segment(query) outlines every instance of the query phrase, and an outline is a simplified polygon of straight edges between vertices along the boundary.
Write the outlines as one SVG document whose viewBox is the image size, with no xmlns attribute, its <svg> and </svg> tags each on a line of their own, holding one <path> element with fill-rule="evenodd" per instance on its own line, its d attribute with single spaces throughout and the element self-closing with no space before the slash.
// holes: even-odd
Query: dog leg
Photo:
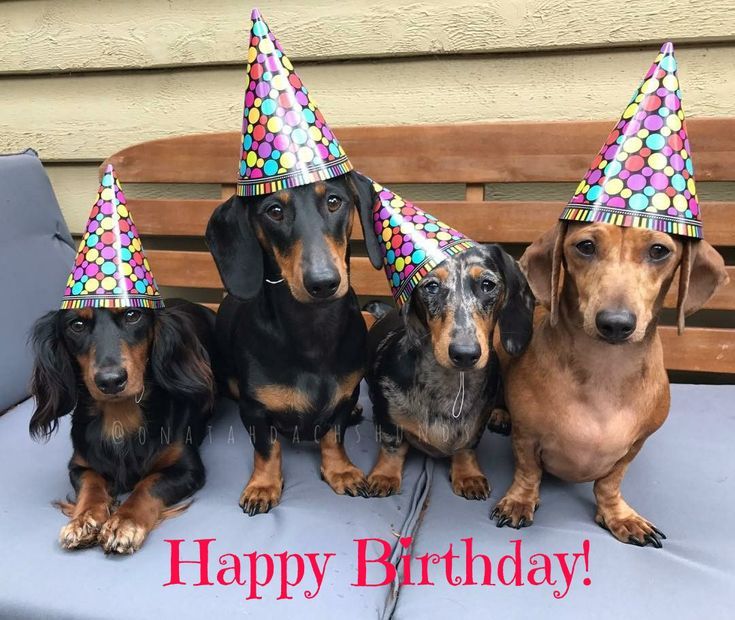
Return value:
<svg viewBox="0 0 735 620">
<path fill-rule="evenodd" d="M 620 541 L 640 546 L 652 545 L 657 548 L 662 548 L 661 539 L 666 539 L 665 535 L 652 524 L 629 506 L 622 496 L 620 488 L 623 478 L 630 463 L 642 447 L 643 442 L 639 442 L 631 448 L 630 452 L 617 463 L 609 474 L 594 482 L 594 492 L 597 503 L 597 510 L 595 521 L 602 527 L 608 530 Z"/>
<path fill-rule="evenodd" d="M 185 448 L 177 442 L 162 450 L 151 468 L 151 472 L 137 483 L 130 495 L 104 525 L 101 530 L 98 539 L 105 553 L 131 554 L 139 550 L 150 532 L 164 519 L 178 515 L 190 505 L 179 503 L 203 486 L 205 478 L 204 466 L 197 450 L 190 446 Z"/>
<path fill-rule="evenodd" d="M 79 463 L 80 459 L 75 454 L 70 465 L 70 477 L 76 490 L 76 503 L 59 502 L 59 508 L 72 519 L 60 530 L 59 539 L 61 546 L 65 549 L 85 548 L 96 544 L 99 531 L 110 516 L 110 510 L 113 500 L 109 492 L 109 485 L 102 475 Z"/>
<path fill-rule="evenodd" d="M 488 498 L 490 494 L 490 486 L 478 463 L 475 451 L 472 449 L 468 449 L 457 452 L 451 457 L 450 474 L 450 480 L 454 493 L 467 499 L 476 500 L 484 500 Z"/>
<path fill-rule="evenodd" d="M 400 492 L 402 481 L 402 472 L 409 446 L 406 441 L 399 441 L 395 444 L 381 443 L 378 459 L 367 479 L 368 487 L 368 496 L 373 497 L 386 497 Z"/>
<path fill-rule="evenodd" d="M 244 513 L 253 516 L 257 514 L 266 513 L 280 502 L 283 486 L 281 447 L 280 441 L 276 438 L 270 446 L 268 453 L 264 455 L 257 447 L 254 454 L 254 468 L 250 479 L 243 491 L 240 498 L 239 503 Z"/>
<path fill-rule="evenodd" d="M 543 471 L 540 463 L 536 455 L 536 445 L 532 440 L 519 437 L 517 432 L 514 432 L 512 440 L 515 464 L 514 477 L 511 486 L 492 512 L 490 516 L 491 519 L 497 518 L 497 527 L 508 525 L 517 529 L 532 525 L 534 513 L 539 503 L 539 489 Z"/>
</svg>

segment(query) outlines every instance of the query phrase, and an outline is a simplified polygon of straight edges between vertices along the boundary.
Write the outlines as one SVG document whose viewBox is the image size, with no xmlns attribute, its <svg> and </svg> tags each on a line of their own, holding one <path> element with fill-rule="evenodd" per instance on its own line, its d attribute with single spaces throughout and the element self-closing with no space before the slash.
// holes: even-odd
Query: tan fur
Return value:
<svg viewBox="0 0 735 620">
<path fill-rule="evenodd" d="M 363 474 L 358 468 L 351 463 L 342 443 L 338 440 L 336 432 L 333 428 L 320 440 L 321 462 L 321 472 L 324 479 L 337 494 L 357 495 L 367 491 L 367 483 Z"/>
<path fill-rule="evenodd" d="M 102 416 L 102 435 L 109 441 L 119 441 L 125 437 L 128 437 L 138 432 L 143 424 L 143 415 L 139 405 L 135 402 L 134 398 L 128 398 L 123 400 L 114 400 L 104 401 L 99 403 L 99 410 Z"/>
<path fill-rule="evenodd" d="M 398 448 L 391 450 L 381 445 L 378 459 L 367 479 L 367 483 L 369 487 L 369 493 L 371 497 L 385 497 L 400 492 L 402 481 L 403 468 L 408 450 L 408 443 L 404 441 Z"/>
<path fill-rule="evenodd" d="M 500 345 L 496 347 L 503 369 L 506 401 L 511 415 L 515 471 L 512 484 L 496 510 L 514 526 L 530 524 L 539 498 L 539 487 L 543 469 L 569 482 L 595 481 L 598 522 L 605 525 L 620 541 L 644 543 L 656 531 L 650 523 L 635 513 L 622 498 L 619 487 L 628 465 L 649 435 L 659 428 L 668 415 L 670 396 L 660 339 L 655 328 L 659 312 L 682 255 L 682 242 L 663 233 L 601 224 L 591 224 L 557 228 L 547 233 L 527 250 L 521 262 L 532 289 L 546 309 L 536 311 L 534 335 L 526 352 L 518 358 L 508 356 Z M 635 331 L 625 344 L 611 345 L 598 337 L 595 325 L 595 313 L 610 306 L 631 308 L 639 320 Z M 562 249 L 566 268 L 562 281 L 557 325 L 552 324 L 549 310 L 554 306 L 556 275 L 552 266 L 554 249 L 559 247 L 559 234 L 563 235 Z M 705 244 L 702 248 L 708 264 L 692 271 L 692 285 L 707 272 L 724 273 L 721 260 L 715 260 Z M 649 246 L 658 242 L 674 251 L 667 262 L 653 265 L 646 259 Z M 584 239 L 594 239 L 598 249 L 598 258 L 589 262 L 580 257 L 574 246 Z M 711 277 L 711 283 L 724 281 L 719 277 Z M 717 286 L 707 287 L 707 298 Z"/>
<path fill-rule="evenodd" d="M 337 268 L 340 278 L 340 283 L 333 296 L 334 299 L 343 297 L 347 292 L 349 288 L 349 278 L 347 268 L 346 252 L 348 235 L 345 239 L 337 241 L 329 237 L 325 237 L 325 242 L 328 248 L 331 257 L 334 264 Z M 354 216 L 351 210 L 350 219 Z"/>
<path fill-rule="evenodd" d="M 98 402 L 111 402 L 131 398 L 142 393 L 144 387 L 145 373 L 149 357 L 149 352 L 152 341 L 152 332 L 147 339 L 135 345 L 130 345 L 121 341 L 121 366 L 126 370 L 128 377 L 126 385 L 124 390 L 114 395 L 108 395 L 101 392 L 94 381 L 94 377 L 98 370 L 95 360 L 96 348 L 93 344 L 86 353 L 77 356 L 77 361 L 81 370 L 81 374 L 86 387 L 92 397 Z"/>
<path fill-rule="evenodd" d="M 478 463 L 475 451 L 471 449 L 466 449 L 454 453 L 451 458 L 450 473 L 450 480 L 454 493 L 468 499 L 486 499 L 490 493 L 490 489 L 489 484 Z"/>
<path fill-rule="evenodd" d="M 80 486 L 76 502 L 61 502 L 57 504 L 64 514 L 72 519 L 60 531 L 59 540 L 62 547 L 66 549 L 84 548 L 96 544 L 98 534 L 102 526 L 110 518 L 110 510 L 113 500 L 109 492 L 109 487 L 105 479 L 98 473 L 90 469 L 82 473 L 80 477 Z M 80 464 L 84 460 L 75 454 L 72 460 Z"/>
<path fill-rule="evenodd" d="M 338 404 L 352 395 L 356 387 L 362 379 L 364 374 L 363 371 L 356 371 L 343 377 L 337 378 L 337 386 L 332 396 L 329 408 L 335 408 Z"/>
<path fill-rule="evenodd" d="M 269 410 L 274 411 L 286 411 L 290 410 L 303 412 L 311 410 L 313 406 L 308 394 L 296 388 L 290 386 L 273 384 L 275 385 L 262 386 L 255 389 L 255 398 Z"/>
<path fill-rule="evenodd" d="M 273 247 L 274 256 L 281 272 L 282 276 L 286 281 L 294 298 L 303 303 L 309 303 L 312 299 L 308 292 L 304 287 L 302 259 L 303 255 L 303 243 L 297 240 L 287 254 L 281 253 L 277 248 Z"/>
<path fill-rule="evenodd" d="M 325 183 L 321 182 L 316 182 L 313 187 L 315 195 L 319 198 L 323 198 L 326 194 L 326 187 Z"/>
<path fill-rule="evenodd" d="M 281 461 L 281 445 L 279 439 L 274 439 L 268 458 L 264 458 L 258 452 L 254 452 L 254 466 L 250 479 L 242 493 L 239 502 L 244 511 L 254 514 L 256 508 L 260 512 L 266 512 L 279 503 L 282 493 L 283 481 Z"/>
<path fill-rule="evenodd" d="M 449 356 L 449 347 L 451 343 L 451 333 L 454 323 L 454 311 L 448 310 L 445 314 L 439 317 L 429 319 L 428 324 L 435 358 L 439 364 L 446 368 L 454 368 Z"/>
<path fill-rule="evenodd" d="M 240 395 L 239 384 L 238 380 L 234 378 L 229 378 L 227 381 L 227 385 L 230 391 L 230 395 L 236 400 L 240 400 Z"/>
</svg>

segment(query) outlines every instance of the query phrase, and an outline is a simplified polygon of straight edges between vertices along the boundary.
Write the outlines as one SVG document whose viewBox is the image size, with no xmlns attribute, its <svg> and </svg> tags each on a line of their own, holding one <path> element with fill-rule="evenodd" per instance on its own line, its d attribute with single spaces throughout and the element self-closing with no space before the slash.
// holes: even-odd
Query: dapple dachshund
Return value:
<svg viewBox="0 0 735 620">
<path fill-rule="evenodd" d="M 240 507 L 249 515 L 267 512 L 280 501 L 282 492 L 281 447 L 276 431 L 296 441 L 320 441 L 322 477 L 337 494 L 364 495 L 367 489 L 364 474 L 351 463 L 343 447 L 344 430 L 359 419 L 355 409 L 366 364 L 366 327 L 349 280 L 349 242 L 355 214 L 359 212 L 366 238 L 367 251 L 375 268 L 383 265 L 377 239 L 372 232 L 372 209 L 376 197 L 370 180 L 354 171 L 335 178 L 252 198 L 234 196 L 218 207 L 210 221 L 205 236 L 229 295 L 224 300 L 218 313 L 217 330 L 232 396 L 238 400 L 241 418 L 254 444 L 254 469 L 240 499 Z"/>
<path fill-rule="evenodd" d="M 671 394 L 656 323 L 677 268 L 681 276 L 678 292 L 678 325 L 681 332 L 685 317 L 699 309 L 728 278 L 720 255 L 705 241 L 684 240 L 661 232 L 603 224 L 559 224 L 530 246 L 520 261 L 534 294 L 544 308 L 538 314 L 532 340 L 525 354 L 518 358 L 501 354 L 506 400 L 511 417 L 515 472 L 512 484 L 493 512 L 499 526 L 531 526 L 539 499 L 539 488 L 543 470 L 571 482 L 593 481 L 597 508 L 595 520 L 622 542 L 660 547 L 664 534 L 625 502 L 620 489 L 626 470 L 647 439 L 667 418 Z"/>
<path fill-rule="evenodd" d="M 77 499 L 58 503 L 63 512 L 72 519 L 60 531 L 60 544 L 70 550 L 100 544 L 107 553 L 133 553 L 139 549 L 150 531 L 163 519 L 184 510 L 180 502 L 202 487 L 206 478 L 198 447 L 206 432 L 214 398 L 213 372 L 215 315 L 211 310 L 183 301 L 169 300 L 165 309 L 155 310 L 130 308 L 61 310 L 48 313 L 37 322 L 32 335 L 35 357 L 31 388 L 37 404 L 29 425 L 33 437 L 48 437 L 57 429 L 59 418 L 72 411 L 71 435 L 74 453 L 69 463 L 69 475 Z M 115 496 L 131 491 L 129 497 L 115 510 Z"/>
<path fill-rule="evenodd" d="M 400 491 L 403 465 L 410 445 L 432 456 L 451 458 L 450 475 L 453 492 L 468 499 L 486 499 L 490 492 L 489 484 L 477 461 L 475 449 L 485 428 L 500 380 L 496 357 L 493 352 L 493 334 L 497 322 L 503 349 L 511 356 L 520 355 L 531 338 L 534 299 L 515 260 L 496 245 L 476 247 L 447 259 L 435 268 L 419 283 L 400 314 L 394 310 L 376 323 L 368 335 L 369 369 L 367 378 L 374 407 L 374 419 L 381 444 L 378 460 L 368 478 L 370 496 L 386 496 Z"/>
</svg>

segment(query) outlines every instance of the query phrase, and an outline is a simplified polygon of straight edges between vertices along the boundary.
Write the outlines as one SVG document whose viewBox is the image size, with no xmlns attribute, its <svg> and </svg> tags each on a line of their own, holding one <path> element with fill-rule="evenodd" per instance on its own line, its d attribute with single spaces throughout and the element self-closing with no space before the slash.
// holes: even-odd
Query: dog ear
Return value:
<svg viewBox="0 0 735 620">
<path fill-rule="evenodd" d="M 685 240 L 679 269 L 680 273 L 677 308 L 677 321 L 679 334 L 683 333 L 685 325 L 685 317 L 699 310 L 711 297 L 719 287 L 725 285 L 729 280 L 722 256 L 707 242 L 703 240 Z"/>
<path fill-rule="evenodd" d="M 365 240 L 368 256 L 373 267 L 379 270 L 383 265 L 383 258 L 378 239 L 374 232 L 373 213 L 373 209 L 378 197 L 374 189 L 372 180 L 356 171 L 351 171 L 349 175 L 348 179 L 355 195 L 357 199 L 356 203 Z"/>
<path fill-rule="evenodd" d="M 43 316 L 35 323 L 31 335 L 31 339 L 34 355 L 34 362 L 30 390 L 35 399 L 35 409 L 30 421 L 29 430 L 33 439 L 47 439 L 58 429 L 58 418 L 67 414 L 75 407 L 77 399 L 76 377 L 73 362 L 59 333 L 59 311 L 52 311 Z"/>
<path fill-rule="evenodd" d="M 535 300 L 527 281 L 517 262 L 498 245 L 485 245 L 495 268 L 500 268 L 505 282 L 505 293 L 502 306 L 499 313 L 500 340 L 507 353 L 512 356 L 518 356 L 524 351 L 530 341 L 533 331 L 533 316 L 535 304 Z"/>
<path fill-rule="evenodd" d="M 157 311 L 151 355 L 151 368 L 154 378 L 158 385 L 177 399 L 193 401 L 202 409 L 212 405 L 214 398 L 214 378 L 208 354 L 196 335 L 195 328 L 188 316 L 174 308 Z"/>
<path fill-rule="evenodd" d="M 422 338 L 427 334 L 427 328 L 423 308 L 421 301 L 414 300 L 415 288 L 409 298 L 400 309 L 400 314 L 404 322 L 408 343 L 411 348 L 415 348 L 420 346 Z"/>
<path fill-rule="evenodd" d="M 253 231 L 246 211 L 248 207 L 241 198 L 235 195 L 216 208 L 209 221 L 205 235 L 208 248 L 212 254 L 225 287 L 230 294 L 242 299 L 251 299 L 259 293 L 263 282 L 263 259 L 261 247 Z"/>
<path fill-rule="evenodd" d="M 550 322 L 552 326 L 557 324 L 558 315 L 559 293 L 563 260 L 563 244 L 567 229 L 567 223 L 562 221 L 545 233 L 530 246 L 526 250 L 520 260 L 519 264 L 536 299 L 542 305 L 550 311 Z"/>
</svg>

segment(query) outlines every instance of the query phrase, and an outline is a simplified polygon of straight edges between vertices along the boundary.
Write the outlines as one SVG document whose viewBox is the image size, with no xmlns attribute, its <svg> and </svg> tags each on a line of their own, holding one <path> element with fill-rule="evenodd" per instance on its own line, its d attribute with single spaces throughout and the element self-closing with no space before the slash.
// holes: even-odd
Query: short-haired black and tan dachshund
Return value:
<svg viewBox="0 0 735 620">
<path fill-rule="evenodd" d="M 133 553 L 139 549 L 149 532 L 163 519 L 182 511 L 180 503 L 204 485 L 205 473 L 198 448 L 207 430 L 214 398 L 214 381 L 210 361 L 214 356 L 214 313 L 206 308 L 183 301 L 172 300 L 161 310 L 127 308 L 62 310 L 50 312 L 37 321 L 32 335 L 35 357 L 31 388 L 37 404 L 29 426 L 33 437 L 48 437 L 58 428 L 58 418 L 73 411 L 71 432 L 74 453 L 69 463 L 70 479 L 76 493 L 75 501 L 59 502 L 61 508 L 71 519 L 60 531 L 60 544 L 70 550 L 100 544 L 106 553 Z M 115 510 L 115 496 L 131 491 L 127 499 Z"/>
<path fill-rule="evenodd" d="M 503 348 L 511 355 L 520 355 L 531 338 L 534 298 L 515 260 L 496 245 L 476 247 L 447 259 L 423 278 L 400 313 L 394 309 L 374 325 L 368 336 L 369 364 L 367 377 L 374 408 L 374 418 L 381 444 L 379 458 L 368 478 L 370 496 L 386 496 L 400 491 L 403 467 L 409 444 L 432 456 L 451 458 L 450 475 L 453 492 L 468 499 L 487 499 L 491 488 L 477 461 L 475 449 L 486 426 L 500 383 L 499 370 L 493 348 L 493 333 L 497 322 Z"/>
<path fill-rule="evenodd" d="M 376 197 L 370 180 L 354 171 L 335 178 L 252 198 L 234 196 L 218 207 L 209 223 L 206 238 L 228 293 L 218 312 L 217 333 L 233 398 L 238 399 L 241 418 L 254 443 L 254 469 L 240 499 L 240 507 L 250 516 L 268 511 L 280 501 L 282 490 L 281 449 L 276 430 L 294 440 L 320 441 L 322 478 L 339 494 L 364 495 L 367 489 L 364 474 L 351 463 L 343 447 L 344 430 L 356 421 L 355 408 L 366 363 L 366 330 L 357 299 L 349 284 L 349 243 L 355 212 L 359 212 L 372 265 L 379 267 L 383 264 L 377 239 L 372 232 L 372 208 Z"/>
</svg>

